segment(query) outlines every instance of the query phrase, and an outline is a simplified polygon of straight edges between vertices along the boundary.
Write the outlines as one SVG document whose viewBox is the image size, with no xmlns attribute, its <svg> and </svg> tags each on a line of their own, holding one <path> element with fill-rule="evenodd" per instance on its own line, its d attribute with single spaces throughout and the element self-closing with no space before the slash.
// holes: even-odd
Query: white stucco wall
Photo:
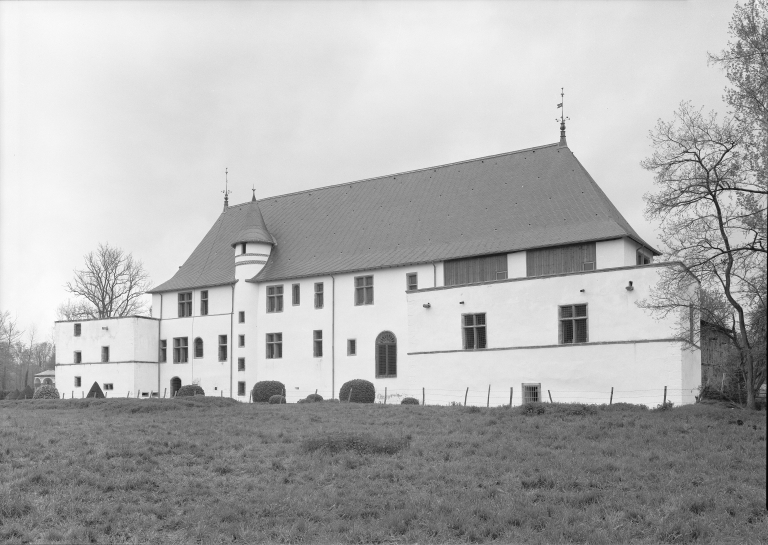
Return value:
<svg viewBox="0 0 768 545">
<path fill-rule="evenodd" d="M 527 276 L 527 253 L 523 251 L 508 254 L 508 278 L 522 278 Z"/>
</svg>

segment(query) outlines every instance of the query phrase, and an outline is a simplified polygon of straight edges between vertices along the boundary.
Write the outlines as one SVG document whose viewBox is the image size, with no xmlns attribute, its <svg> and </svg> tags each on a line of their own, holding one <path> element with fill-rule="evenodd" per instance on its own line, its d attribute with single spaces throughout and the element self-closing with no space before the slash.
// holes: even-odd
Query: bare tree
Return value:
<svg viewBox="0 0 768 545">
<path fill-rule="evenodd" d="M 755 393 L 765 379 L 765 362 L 756 358 L 750 322 L 756 308 L 765 305 L 765 284 L 766 250 L 764 236 L 757 227 L 756 218 L 765 221 L 766 193 L 744 160 L 744 138 L 738 123 L 729 118 L 719 122 L 714 112 L 706 116 L 684 101 L 669 124 L 661 120 L 650 136 L 654 149 L 653 155 L 642 162 L 643 167 L 654 172 L 658 192 L 645 195 L 647 218 L 660 222 L 665 259 L 683 262 L 699 280 L 702 292 L 694 293 L 684 287 L 690 284 L 687 271 L 677 268 L 664 268 L 659 283 L 640 305 L 662 314 L 687 309 L 700 311 L 704 319 L 730 331 L 730 339 L 738 350 L 747 385 L 747 405 L 753 409 Z M 680 335 L 697 343 L 698 317 L 692 318 L 687 333 Z M 749 196 L 748 201 L 756 206 L 745 206 L 744 194 Z"/>
<path fill-rule="evenodd" d="M 141 296 L 150 289 L 151 285 L 142 263 L 133 259 L 132 254 L 126 254 L 120 249 L 100 244 L 98 249 L 85 255 L 85 269 L 74 271 L 75 276 L 74 281 L 66 284 L 66 290 L 79 298 L 74 302 L 68 302 L 60 306 L 58 310 L 59 316 L 70 319 L 107 318 L 141 314 L 146 313 L 146 304 L 141 300 Z"/>
<path fill-rule="evenodd" d="M 16 346 L 23 333 L 18 327 L 16 318 L 11 319 L 9 311 L 0 312 L 0 362 L 3 368 L 0 380 L 0 391 L 6 391 L 6 381 L 8 374 L 8 368 L 15 363 L 17 354 Z"/>
</svg>

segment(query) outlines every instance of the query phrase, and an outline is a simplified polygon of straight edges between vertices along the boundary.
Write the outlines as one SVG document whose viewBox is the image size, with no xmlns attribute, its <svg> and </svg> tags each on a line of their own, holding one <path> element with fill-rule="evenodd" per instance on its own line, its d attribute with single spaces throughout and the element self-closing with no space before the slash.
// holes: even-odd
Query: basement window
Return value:
<svg viewBox="0 0 768 545">
<path fill-rule="evenodd" d="M 541 384 L 527 384 L 522 384 L 523 399 L 523 403 L 535 403 L 541 401 Z"/>
</svg>

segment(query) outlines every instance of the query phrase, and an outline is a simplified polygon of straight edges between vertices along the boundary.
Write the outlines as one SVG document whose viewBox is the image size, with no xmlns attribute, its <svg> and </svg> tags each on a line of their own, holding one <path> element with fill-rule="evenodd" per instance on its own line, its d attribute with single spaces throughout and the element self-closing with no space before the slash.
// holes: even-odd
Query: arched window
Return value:
<svg viewBox="0 0 768 545">
<path fill-rule="evenodd" d="M 170 382 L 170 397 L 174 397 L 176 393 L 181 387 L 182 383 L 181 384 L 181 379 L 178 377 L 173 377 Z"/>
<path fill-rule="evenodd" d="M 384 331 L 377 336 L 376 343 L 376 374 L 377 378 L 382 377 L 396 377 L 397 371 L 397 343 L 395 335 L 389 331 Z"/>
<path fill-rule="evenodd" d="M 203 340 L 199 337 L 195 339 L 194 344 L 194 352 L 195 358 L 202 358 L 204 353 L 203 346 Z"/>
</svg>

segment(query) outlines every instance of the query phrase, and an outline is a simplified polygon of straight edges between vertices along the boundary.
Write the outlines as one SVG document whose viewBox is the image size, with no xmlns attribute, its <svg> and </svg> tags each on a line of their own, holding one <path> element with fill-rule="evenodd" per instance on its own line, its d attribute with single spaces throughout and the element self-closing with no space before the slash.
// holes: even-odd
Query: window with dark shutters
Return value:
<svg viewBox="0 0 768 545">
<path fill-rule="evenodd" d="M 381 332 L 376 340 L 376 374 L 377 378 L 390 377 L 396 377 L 397 373 L 397 343 L 395 335 L 388 331 Z"/>
<path fill-rule="evenodd" d="M 444 282 L 445 286 L 461 285 L 506 279 L 508 270 L 507 265 L 507 254 L 497 254 L 493 255 L 444 261 Z"/>
</svg>

